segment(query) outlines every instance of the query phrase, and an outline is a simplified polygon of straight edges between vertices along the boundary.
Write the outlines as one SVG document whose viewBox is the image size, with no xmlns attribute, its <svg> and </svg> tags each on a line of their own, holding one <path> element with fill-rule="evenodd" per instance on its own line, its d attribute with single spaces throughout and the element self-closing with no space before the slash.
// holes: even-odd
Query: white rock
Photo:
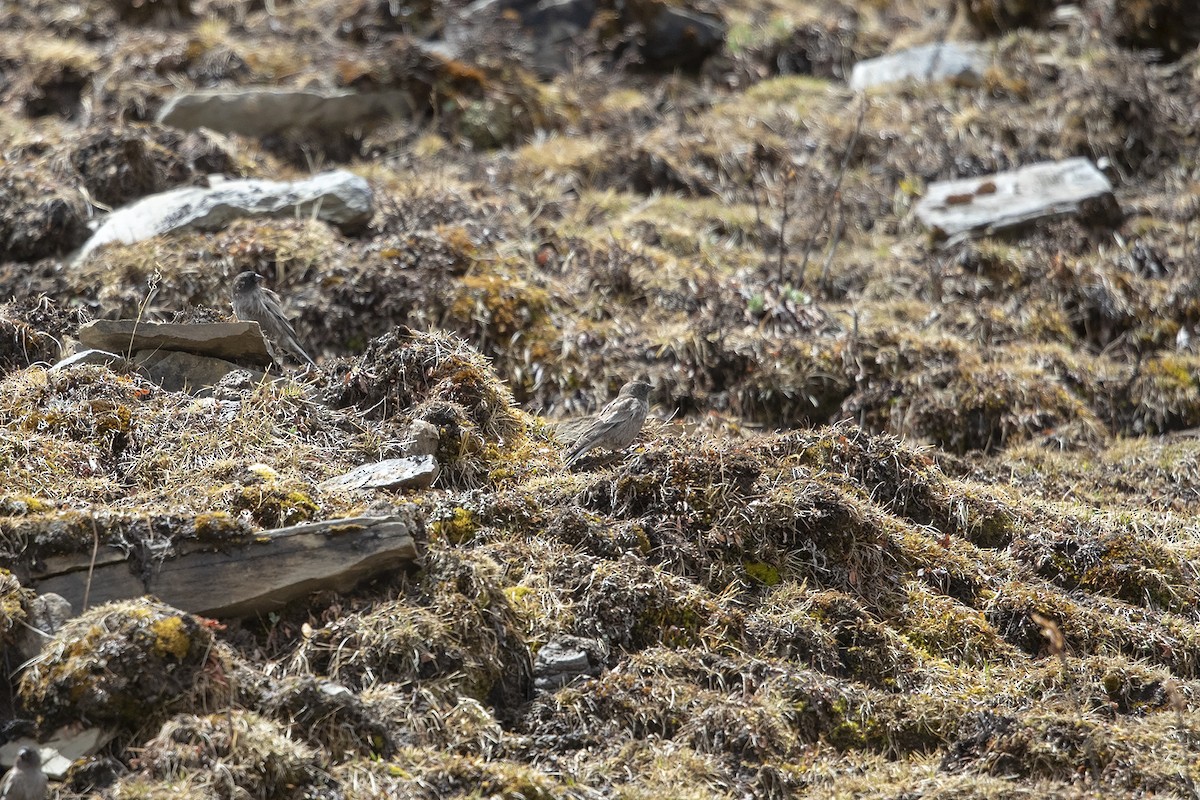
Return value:
<svg viewBox="0 0 1200 800">
<path fill-rule="evenodd" d="M 962 234 L 986 233 L 1020 226 L 1039 219 L 1082 212 L 1087 201 L 1098 201 L 1101 207 L 1117 209 L 1110 182 L 1087 158 L 1074 158 L 1056 162 L 1045 162 L 1010 171 L 977 177 L 931 184 L 915 209 L 918 219 L 940 236 L 950 237 Z"/>
<path fill-rule="evenodd" d="M 51 367 L 49 371 L 54 372 L 80 365 L 96 365 L 111 366 L 118 365 L 126 361 L 124 357 L 102 349 L 86 349 L 61 360 Z"/>
<path fill-rule="evenodd" d="M 893 83 L 911 80 L 926 83 L 947 80 L 951 80 L 968 85 L 977 85 L 989 61 L 983 48 L 977 45 L 946 42 L 919 46 L 856 63 L 851 71 L 850 87 L 856 91 Z"/>
<path fill-rule="evenodd" d="M 162 234 L 185 229 L 217 230 L 242 217 L 314 217 L 340 226 L 351 227 L 362 225 L 369 221 L 373 212 L 373 193 L 366 180 L 347 171 L 335 170 L 298 181 L 286 182 L 252 179 L 225 181 L 211 187 L 185 187 L 149 196 L 113 212 L 83 246 L 75 260 L 81 260 L 99 246 L 112 242 L 133 243 Z"/>
</svg>

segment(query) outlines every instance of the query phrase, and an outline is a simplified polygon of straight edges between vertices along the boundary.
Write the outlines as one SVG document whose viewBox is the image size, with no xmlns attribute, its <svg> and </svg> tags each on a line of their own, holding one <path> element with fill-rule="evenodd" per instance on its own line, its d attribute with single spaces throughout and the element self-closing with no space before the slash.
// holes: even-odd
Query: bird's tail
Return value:
<svg viewBox="0 0 1200 800">
<path fill-rule="evenodd" d="M 585 441 L 581 440 L 573 445 L 564 455 L 564 461 L 567 467 L 574 466 L 591 448 Z"/>
</svg>

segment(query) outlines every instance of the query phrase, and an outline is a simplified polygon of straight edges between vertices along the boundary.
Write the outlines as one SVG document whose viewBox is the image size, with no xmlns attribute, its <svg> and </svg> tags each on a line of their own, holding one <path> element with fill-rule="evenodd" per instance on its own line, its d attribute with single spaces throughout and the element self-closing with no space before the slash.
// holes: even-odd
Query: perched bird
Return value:
<svg viewBox="0 0 1200 800">
<path fill-rule="evenodd" d="M 26 747 L 19 751 L 15 764 L 0 781 L 0 800 L 44 800 L 49 782 L 41 767 L 41 758 L 37 749 Z"/>
<path fill-rule="evenodd" d="M 274 292 L 261 286 L 261 276 L 250 270 L 239 274 L 234 281 L 231 299 L 233 310 L 239 320 L 257 322 L 267 338 L 303 362 L 316 366 L 313 360 L 300 345 L 293 327 L 284 316 L 279 296 Z"/>
<path fill-rule="evenodd" d="M 651 388 L 649 383 L 637 380 L 625 384 L 615 399 L 608 404 L 582 433 L 564 456 L 566 464 L 571 467 L 593 448 L 601 447 L 611 450 L 622 450 L 629 446 L 638 435 L 647 416 L 649 408 L 648 398 Z"/>
</svg>

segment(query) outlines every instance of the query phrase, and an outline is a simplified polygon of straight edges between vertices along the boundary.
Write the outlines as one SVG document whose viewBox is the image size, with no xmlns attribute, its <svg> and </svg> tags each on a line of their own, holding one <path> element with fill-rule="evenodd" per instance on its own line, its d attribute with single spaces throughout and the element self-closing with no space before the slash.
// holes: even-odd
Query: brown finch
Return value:
<svg viewBox="0 0 1200 800">
<path fill-rule="evenodd" d="M 301 346 L 293 328 L 284 315 L 279 296 L 274 292 L 261 286 L 261 276 L 251 271 L 244 271 L 237 276 L 233 285 L 231 301 L 234 312 L 239 320 L 257 322 L 264 336 L 303 362 L 316 366 L 313 360 Z"/>
<path fill-rule="evenodd" d="M 651 388 L 649 383 L 636 380 L 625 384 L 616 398 L 605 407 L 568 450 L 564 458 L 567 466 L 572 466 L 593 448 L 600 447 L 615 451 L 625 449 L 636 439 L 648 414 L 649 408 L 648 398 Z"/>
</svg>

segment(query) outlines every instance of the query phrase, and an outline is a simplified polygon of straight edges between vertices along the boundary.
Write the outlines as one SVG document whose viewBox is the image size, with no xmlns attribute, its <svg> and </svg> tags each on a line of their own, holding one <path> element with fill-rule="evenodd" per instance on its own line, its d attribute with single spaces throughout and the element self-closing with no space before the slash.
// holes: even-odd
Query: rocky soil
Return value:
<svg viewBox="0 0 1200 800">
<path fill-rule="evenodd" d="M 1200 777 L 1200 247 L 1200 18 L 1187 0 L 873 0 L 869 2 L 387 2 L 380 0 L 0 0 L 0 596 L 0 744 L 94 727 L 108 739 L 51 785 L 59 798 L 603 798 L 1197 797 Z M 223 550 L 301 522 L 404 512 L 420 519 L 417 561 L 342 592 L 324 590 L 260 616 L 210 619 L 144 596 L 80 607 L 49 636 L 28 635 L 45 604 L 36 585 L 49 564 L 123 554 L 145 571 L 185 543 Z M 231 318 L 229 286 L 246 269 L 266 277 L 319 366 L 260 384 L 237 372 L 204 397 L 163 389 L 124 361 L 53 369 L 90 319 L 208 322 Z M 935 182 L 979 177 L 977 193 L 945 200 L 963 206 L 997 190 L 990 174 L 1078 156 L 1096 165 L 1112 195 L 1013 229 L 947 237 L 923 225 L 916 208 Z M 372 200 L 369 221 L 303 197 L 142 238 L 87 240 L 112 211 L 167 190 L 219 188 L 235 180 L 298 181 L 335 169 L 364 178 Z M 636 376 L 651 382 L 652 418 L 631 450 L 564 465 L 565 420 L 594 412 Z M 940 41 L 977 46 L 979 68 L 851 90 L 856 63 Z M 369 462 L 409 455 L 415 429 L 428 432 L 438 478 L 425 490 L 347 488 L 329 480 Z"/>
</svg>

